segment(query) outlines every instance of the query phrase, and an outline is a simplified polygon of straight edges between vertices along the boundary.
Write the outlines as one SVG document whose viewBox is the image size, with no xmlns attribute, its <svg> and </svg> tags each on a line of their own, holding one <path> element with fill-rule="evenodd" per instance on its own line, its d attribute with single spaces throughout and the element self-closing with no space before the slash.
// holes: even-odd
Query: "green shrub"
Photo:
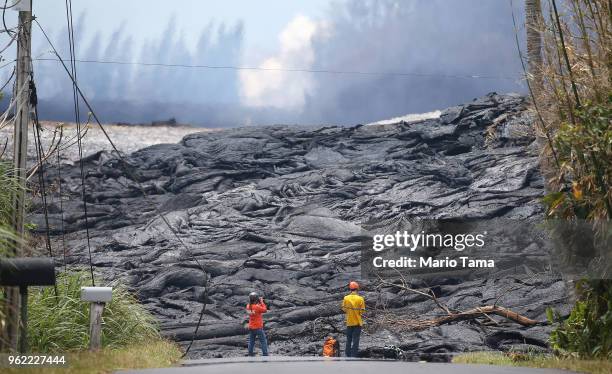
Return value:
<svg viewBox="0 0 612 374">
<path fill-rule="evenodd" d="M 559 325 L 551 334 L 550 340 L 553 348 L 558 352 L 564 354 L 572 353 L 585 358 L 612 358 L 612 281 L 608 280 L 580 281 L 577 286 L 580 299 L 576 303 L 569 317 L 563 321 L 549 309 L 547 313 L 549 321 L 559 323 Z"/>
<path fill-rule="evenodd" d="M 603 278 L 609 278 L 609 244 L 612 238 L 612 234 L 609 230 L 609 221 L 612 216 L 612 191 L 608 188 L 612 183 L 612 127 L 609 122 L 612 115 L 612 96 L 608 96 L 606 100 L 597 104 L 587 103 L 574 113 L 573 121 L 564 121 L 557 132 L 554 141 L 560 165 L 558 180 L 564 182 L 567 188 L 556 192 L 549 193 L 544 199 L 549 218 L 562 219 L 569 221 L 585 220 L 591 223 L 595 234 L 594 248 L 599 251 L 600 263 L 603 267 L 596 272 Z M 612 281 L 592 279 L 579 282 L 577 288 L 577 300 L 569 317 L 564 322 L 549 309 L 548 319 L 559 324 L 550 337 L 553 348 L 563 354 L 572 354 L 582 357 L 590 357 L 601 358 L 612 357 Z M 587 247 L 572 245 L 577 236 L 572 231 L 558 232 L 553 231 L 552 235 L 563 240 L 557 245 L 561 251 L 557 255 L 566 260 L 573 261 L 582 255 L 576 251 L 589 251 Z"/>
<path fill-rule="evenodd" d="M 548 208 L 549 215 L 558 218 L 576 218 L 592 220 L 609 220 L 612 216 L 612 192 L 609 188 L 612 183 L 612 127 L 610 123 L 612 116 L 612 94 L 606 102 L 598 104 L 587 104 L 581 109 L 576 111 L 574 122 L 563 122 L 555 138 L 556 151 L 561 163 L 558 177 L 560 180 L 571 181 L 571 191 L 565 192 L 560 191 L 549 194 L 544 201 Z"/>
<path fill-rule="evenodd" d="M 69 350 L 75 350 L 86 349 L 89 344 L 89 303 L 80 301 L 80 287 L 90 285 L 90 276 L 85 272 L 73 272 L 59 275 L 57 281 L 58 294 L 56 298 L 53 287 L 33 289 L 29 302 L 29 321 L 28 330 L 31 352 L 61 352 Z M 159 333 L 154 319 L 122 285 L 114 284 L 113 289 L 113 297 L 111 302 L 106 305 L 103 315 L 102 338 L 103 347 L 115 348 L 124 347 L 131 344 L 138 344 L 154 339 L 159 340 Z"/>
</svg>

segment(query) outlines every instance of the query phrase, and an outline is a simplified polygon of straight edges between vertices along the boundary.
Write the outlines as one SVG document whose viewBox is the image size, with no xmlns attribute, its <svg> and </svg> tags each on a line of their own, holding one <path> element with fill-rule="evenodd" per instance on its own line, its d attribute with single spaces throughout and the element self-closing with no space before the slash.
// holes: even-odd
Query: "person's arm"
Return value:
<svg viewBox="0 0 612 374">
<path fill-rule="evenodd" d="M 347 306 L 347 302 L 346 298 L 344 298 L 342 303 L 341 308 L 344 313 L 348 313 L 347 312 L 349 308 L 348 304 Z"/>
<path fill-rule="evenodd" d="M 359 305 L 360 311 L 361 314 L 365 313 L 366 309 L 365 308 L 365 301 L 362 297 L 360 301 L 360 307 Z"/>
<path fill-rule="evenodd" d="M 246 310 L 249 315 L 251 315 L 255 313 L 255 311 L 253 309 L 253 305 L 251 304 L 247 304 Z"/>
<path fill-rule="evenodd" d="M 262 301 L 261 299 L 259 304 L 252 305 L 253 310 L 257 313 L 266 313 L 267 311 L 267 307 L 263 300 Z"/>
</svg>

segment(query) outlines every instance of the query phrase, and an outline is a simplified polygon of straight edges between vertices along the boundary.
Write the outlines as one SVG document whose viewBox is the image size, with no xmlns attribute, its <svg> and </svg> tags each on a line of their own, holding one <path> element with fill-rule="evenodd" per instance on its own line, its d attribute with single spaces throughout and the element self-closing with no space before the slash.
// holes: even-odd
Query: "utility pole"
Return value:
<svg viewBox="0 0 612 374">
<path fill-rule="evenodd" d="M 19 10 L 18 23 L 16 82 L 14 96 L 16 100 L 16 109 L 13 144 L 13 171 L 20 187 L 15 193 L 13 199 L 13 227 L 19 239 L 24 237 L 25 195 L 27 165 L 27 142 L 30 117 L 30 89 L 29 84 L 31 76 L 31 44 L 32 0 L 22 0 L 13 8 Z M 7 288 L 7 331 L 11 350 L 16 351 L 18 346 L 20 296 L 18 287 Z M 13 249 L 13 256 L 21 255 L 23 242 L 15 242 Z"/>
<path fill-rule="evenodd" d="M 527 56 L 529 79 L 531 80 L 535 94 L 541 94 L 543 81 L 542 74 L 542 65 L 543 61 L 542 56 L 542 33 L 541 31 L 544 23 L 542 13 L 541 0 L 525 0 L 525 25 L 527 40 Z"/>
</svg>

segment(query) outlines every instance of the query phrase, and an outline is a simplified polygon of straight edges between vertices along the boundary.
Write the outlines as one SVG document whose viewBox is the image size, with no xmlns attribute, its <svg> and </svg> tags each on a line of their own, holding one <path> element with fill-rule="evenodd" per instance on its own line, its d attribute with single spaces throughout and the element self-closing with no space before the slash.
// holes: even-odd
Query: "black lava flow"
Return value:
<svg viewBox="0 0 612 374">
<path fill-rule="evenodd" d="M 527 110 L 524 96 L 491 94 L 472 102 L 444 110 L 439 118 L 410 123 L 346 127 L 328 126 L 314 127 L 292 126 L 247 127 L 187 135 L 179 144 L 157 144 L 126 156 L 132 170 L 110 153 L 103 151 L 87 156 L 84 160 L 93 263 L 96 271 L 107 281 L 122 280 L 161 323 L 163 334 L 185 345 L 190 340 L 202 304 L 204 276 L 157 214 L 151 202 L 161 211 L 212 277 L 206 314 L 190 354 L 190 358 L 241 356 L 246 353 L 245 308 L 248 293 L 255 290 L 264 296 L 271 310 L 265 317 L 271 355 L 319 355 L 324 337 L 332 333 L 343 339 L 343 317 L 340 305 L 348 280 L 360 278 L 361 222 L 393 220 L 399 217 L 434 218 L 492 218 L 527 219 L 542 216 L 543 181 L 538 166 L 538 151 L 531 130 L 532 116 Z M 434 359 L 441 353 L 481 350 L 546 350 L 550 327 L 543 323 L 529 328 L 501 320 L 498 325 L 467 321 L 416 331 L 406 331 L 392 324 L 370 323 L 362 336 L 362 357 L 404 357 L 408 359 Z M 568 310 L 565 282 L 548 276 L 527 281 L 510 277 L 459 282 L 450 278 L 435 285 L 437 297 L 452 309 L 463 310 L 497 302 L 530 318 L 545 322 L 545 309 L 550 305 L 563 312 Z M 70 266 L 87 265 L 88 261 L 78 165 L 62 165 L 66 238 Z M 433 317 L 441 314 L 429 299 L 386 287 L 378 289 L 373 281 L 362 280 L 370 321 L 380 320 L 382 315 Z M 56 195 L 48 211 L 55 247 L 60 241 L 61 215 Z M 41 204 L 35 200 L 30 220 L 45 230 Z M 56 182 L 57 170 L 50 166 L 46 178 Z M 145 201 L 137 183 L 149 194 Z"/>
</svg>

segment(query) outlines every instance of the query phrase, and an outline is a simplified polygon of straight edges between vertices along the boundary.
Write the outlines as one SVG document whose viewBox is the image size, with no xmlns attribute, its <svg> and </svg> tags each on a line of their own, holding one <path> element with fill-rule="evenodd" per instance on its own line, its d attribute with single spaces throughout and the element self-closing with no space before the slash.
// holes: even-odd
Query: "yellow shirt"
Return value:
<svg viewBox="0 0 612 374">
<path fill-rule="evenodd" d="M 361 315 L 365 312 L 365 303 L 364 298 L 355 293 L 352 293 L 344 297 L 342 305 L 342 309 L 346 314 L 346 326 L 363 326 L 363 323 Z"/>
</svg>

